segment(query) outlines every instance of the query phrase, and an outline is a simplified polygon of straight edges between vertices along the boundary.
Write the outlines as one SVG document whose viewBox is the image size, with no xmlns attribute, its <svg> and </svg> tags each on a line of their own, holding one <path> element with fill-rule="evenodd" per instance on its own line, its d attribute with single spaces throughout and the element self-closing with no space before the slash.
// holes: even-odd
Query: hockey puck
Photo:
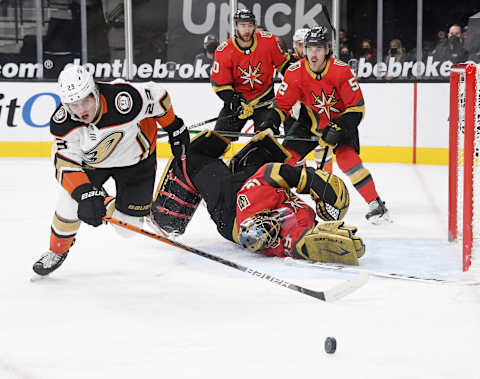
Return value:
<svg viewBox="0 0 480 379">
<path fill-rule="evenodd" d="M 327 337 L 324 345 L 326 353 L 331 354 L 335 353 L 337 345 L 336 339 L 333 337 Z"/>
</svg>

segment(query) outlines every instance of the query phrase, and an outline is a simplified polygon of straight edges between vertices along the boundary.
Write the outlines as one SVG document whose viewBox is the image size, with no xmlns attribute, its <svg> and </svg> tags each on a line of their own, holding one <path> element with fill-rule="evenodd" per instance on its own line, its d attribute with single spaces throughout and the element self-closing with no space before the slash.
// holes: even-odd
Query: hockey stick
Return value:
<svg viewBox="0 0 480 379">
<path fill-rule="evenodd" d="M 203 126 L 210 123 L 214 122 L 218 120 L 225 120 L 233 117 L 234 115 L 235 114 L 231 114 L 223 117 L 217 117 L 213 118 L 200 122 L 187 126 L 187 130 L 188 130 L 192 133 L 199 133 L 202 131 L 193 131 L 192 129 Z M 253 109 L 258 109 L 272 104 L 274 100 L 267 100 L 267 101 L 260 103 L 256 104 Z M 157 135 L 157 139 L 159 139 L 168 136 L 168 133 L 158 133 Z"/>
<path fill-rule="evenodd" d="M 280 135 L 274 135 L 272 136 L 278 139 L 284 139 L 298 141 L 314 142 L 319 141 L 320 136 L 313 136 L 309 138 L 297 137 L 282 134 Z M 248 133 L 238 132 L 224 131 L 218 130 L 216 132 L 223 136 L 228 137 L 252 137 L 256 135 L 255 133 Z M 199 133 L 202 131 L 192 130 L 191 133 Z"/>
<path fill-rule="evenodd" d="M 365 268 L 345 266 L 340 264 L 319 262 L 314 262 L 301 260 L 297 260 L 290 258 L 285 258 L 284 262 L 291 265 L 295 265 L 304 267 L 308 267 L 332 271 L 341 271 L 351 273 L 365 273 L 371 276 L 387 279 L 392 279 L 410 281 L 432 284 L 450 284 L 473 285 L 480 285 L 480 280 L 463 281 L 451 279 L 447 279 L 428 277 L 390 272 L 382 272 L 371 270 Z"/>
<path fill-rule="evenodd" d="M 344 282 L 325 291 L 316 291 L 296 285 L 270 275 L 241 265 L 225 259 L 172 240 L 158 235 L 111 217 L 102 218 L 107 222 L 157 240 L 200 256 L 217 262 L 259 278 L 264 279 L 281 286 L 310 296 L 327 302 L 331 302 L 340 299 L 356 290 L 368 282 L 368 274 L 362 273 L 350 280 Z"/>
</svg>

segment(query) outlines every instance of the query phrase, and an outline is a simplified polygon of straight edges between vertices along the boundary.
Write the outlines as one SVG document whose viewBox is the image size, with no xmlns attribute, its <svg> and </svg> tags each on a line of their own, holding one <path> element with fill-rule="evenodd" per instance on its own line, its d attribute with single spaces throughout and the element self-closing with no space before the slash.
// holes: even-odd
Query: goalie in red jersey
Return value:
<svg viewBox="0 0 480 379">
<path fill-rule="evenodd" d="M 252 11 L 245 9 L 236 10 L 234 17 L 235 27 L 235 36 L 220 44 L 216 51 L 210 79 L 214 92 L 224 101 L 224 106 L 220 112 L 218 120 L 215 126 L 215 130 L 240 132 L 248 119 L 253 119 L 256 126 L 263 122 L 268 111 L 266 106 L 255 108 L 257 104 L 273 99 L 274 95 L 273 84 L 273 77 L 276 69 L 283 74 L 291 59 L 290 55 L 284 55 L 273 34 L 266 32 L 255 32 L 256 22 Z"/>
<path fill-rule="evenodd" d="M 287 134 L 293 137 L 308 138 L 316 135 L 320 137 L 320 144 L 327 147 L 335 153 L 338 166 L 350 179 L 355 188 L 369 205 L 369 211 L 366 215 L 367 220 L 375 224 L 390 221 L 387 209 L 377 193 L 373 179 L 369 171 L 365 168 L 359 155 L 360 147 L 358 128 L 364 114 L 364 99 L 359 85 L 347 64 L 332 57 L 328 29 L 323 26 L 312 28 L 306 33 L 304 43 L 305 57 L 289 67 L 285 74 L 284 79 L 276 95 L 273 109 L 265 122 L 259 128 L 277 130 L 297 101 L 301 103 L 297 121 L 292 125 Z M 292 153 L 293 157 L 290 163 L 295 164 L 319 145 L 317 141 L 307 142 L 286 138 L 283 145 Z"/>
<path fill-rule="evenodd" d="M 232 157 L 228 166 L 220 158 L 230 146 L 230 141 L 211 130 L 205 130 L 192 141 L 185 157 L 177 157 L 169 162 L 162 176 L 152 206 L 152 216 L 156 225 L 162 232 L 183 234 L 201 199 L 205 200 L 211 219 L 215 222 L 218 231 L 223 237 L 248 249 L 268 256 L 289 257 L 297 259 L 358 265 L 358 259 L 365 253 L 365 247 L 360 237 L 356 236 L 356 228 L 344 225 L 342 219 L 348 210 L 349 202 L 348 190 L 341 179 L 324 171 L 286 164 L 291 156 L 273 137 L 270 131 L 261 132 L 252 138 L 249 143 Z M 315 202 L 316 212 L 306 203 L 296 194 L 309 194 Z M 318 222 L 315 215 L 326 221 Z"/>
</svg>

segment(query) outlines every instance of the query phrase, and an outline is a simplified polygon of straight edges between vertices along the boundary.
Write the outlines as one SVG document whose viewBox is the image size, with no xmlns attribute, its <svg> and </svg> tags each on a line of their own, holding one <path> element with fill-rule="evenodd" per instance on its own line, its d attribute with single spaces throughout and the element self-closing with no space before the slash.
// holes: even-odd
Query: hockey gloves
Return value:
<svg viewBox="0 0 480 379">
<path fill-rule="evenodd" d="M 240 119 L 246 119 L 252 116 L 254 112 L 254 106 L 251 104 L 247 103 L 245 99 L 240 94 L 236 93 L 235 93 L 232 98 L 230 105 L 230 109 L 234 112 L 234 117 L 238 117 Z"/>
<path fill-rule="evenodd" d="M 357 228 L 352 226 L 344 225 L 344 221 L 331 221 L 318 224 L 308 233 L 295 246 L 297 253 L 305 259 L 317 262 L 329 262 L 353 265 L 358 265 L 358 259 L 364 255 L 365 251 L 365 246 L 361 238 L 355 235 Z"/>
<path fill-rule="evenodd" d="M 279 128 L 274 124 L 273 120 L 269 119 L 265 119 L 255 130 L 257 132 L 261 132 L 265 130 L 270 129 L 273 131 L 274 135 L 279 134 Z"/>
<path fill-rule="evenodd" d="M 324 143 L 334 148 L 340 143 L 343 136 L 342 129 L 340 126 L 333 122 L 330 122 L 324 130 L 321 139 Z"/>
<path fill-rule="evenodd" d="M 96 227 L 102 224 L 102 219 L 106 214 L 106 209 L 104 202 L 106 194 L 103 190 L 96 190 L 89 182 L 88 184 L 84 184 L 75 189 L 72 193 L 72 197 L 78 202 L 78 218 L 82 221 L 92 226 Z"/>
<path fill-rule="evenodd" d="M 175 157 L 179 157 L 185 154 L 189 146 L 190 142 L 189 132 L 182 119 L 176 116 L 174 120 L 171 124 L 163 129 L 168 133 L 169 141 L 171 147 L 172 153 Z"/>
<path fill-rule="evenodd" d="M 316 205 L 316 213 L 321 219 L 326 221 L 339 220 L 343 219 L 348 210 L 350 201 L 348 190 L 343 180 L 337 176 L 322 170 L 317 170 L 309 167 L 302 169 L 299 182 L 296 187 L 299 194 L 310 194 Z"/>
</svg>

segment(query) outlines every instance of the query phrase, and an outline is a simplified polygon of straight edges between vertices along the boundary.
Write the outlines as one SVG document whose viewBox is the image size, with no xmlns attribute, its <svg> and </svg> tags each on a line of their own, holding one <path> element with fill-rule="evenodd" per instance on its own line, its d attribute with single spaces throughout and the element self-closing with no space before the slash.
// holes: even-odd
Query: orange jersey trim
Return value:
<svg viewBox="0 0 480 379">
<path fill-rule="evenodd" d="M 170 107 L 167 112 L 163 115 L 155 118 L 162 127 L 164 128 L 168 126 L 173 122 L 175 118 L 175 114 L 173 110 L 173 106 L 170 106 Z"/>
<path fill-rule="evenodd" d="M 149 151 L 151 155 L 155 149 L 156 145 L 157 133 L 158 129 L 157 122 L 152 118 L 147 118 L 140 121 L 139 126 L 142 132 L 147 139 L 148 139 L 150 146 Z"/>
</svg>

